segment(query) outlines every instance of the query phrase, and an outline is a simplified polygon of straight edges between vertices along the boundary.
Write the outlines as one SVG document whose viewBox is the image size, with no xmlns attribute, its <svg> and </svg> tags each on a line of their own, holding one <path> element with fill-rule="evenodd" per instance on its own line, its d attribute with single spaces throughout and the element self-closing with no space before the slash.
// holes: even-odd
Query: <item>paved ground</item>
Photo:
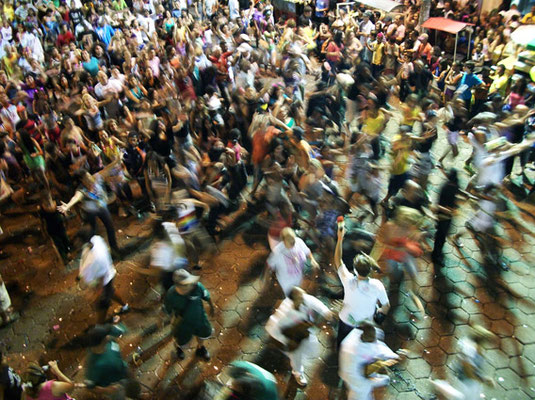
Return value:
<svg viewBox="0 0 535 400">
<path fill-rule="evenodd" d="M 472 323 L 480 323 L 497 334 L 497 340 L 488 346 L 486 353 L 488 361 L 487 370 L 496 380 L 496 388 L 486 388 L 482 398 L 501 400 L 535 399 L 535 307 L 532 299 L 535 294 L 535 278 L 532 271 L 534 238 L 535 207 L 514 201 L 517 225 L 505 224 L 502 230 L 506 257 L 512 269 L 500 278 L 488 280 L 482 270 L 478 249 L 471 237 L 463 238 L 464 248 L 460 250 L 446 244 L 447 261 L 442 278 L 438 277 L 426 254 L 419 262 L 418 284 L 428 315 L 418 321 L 413 314 L 416 310 L 406 293 L 404 283 L 389 285 L 393 309 L 385 325 L 387 341 L 394 350 L 403 347 L 411 351 L 409 360 L 394 371 L 391 384 L 382 395 L 383 399 L 432 399 L 428 378 L 452 378 L 457 343 Z M 323 353 L 307 367 L 310 384 L 306 391 L 298 390 L 290 379 L 289 362 L 271 346 L 264 330 L 265 322 L 283 294 L 273 282 L 264 283 L 259 278 L 268 254 L 265 229 L 253 220 L 247 221 L 236 236 L 219 244 L 219 254 L 201 270 L 202 282 L 211 292 L 217 308 L 214 320 L 215 334 L 207 346 L 212 354 L 211 363 L 201 363 L 188 351 L 186 361 L 176 362 L 172 355 L 173 346 L 167 329 L 141 337 L 144 330 L 156 321 L 159 305 L 156 281 L 134 272 L 130 266 L 142 266 L 146 260 L 150 230 L 148 222 L 129 219 L 116 222 L 120 244 L 138 248 L 132 255 L 118 264 L 117 290 L 134 308 L 122 320 L 130 331 L 120 340 L 126 358 L 140 344 L 145 350 L 142 366 L 134 368 L 149 399 L 192 399 L 204 380 L 217 382 L 223 380 L 222 368 L 234 359 L 253 360 L 276 374 L 282 390 L 288 399 L 344 399 L 343 391 L 338 388 L 337 361 L 333 351 L 334 329 L 325 326 L 319 337 Z M 37 218 L 27 214 L 1 216 L 0 222 L 6 233 L 1 240 L 2 246 L 13 255 L 2 263 L 1 272 L 10 289 L 15 307 L 21 312 L 21 319 L 0 331 L 0 341 L 8 362 L 20 372 L 28 361 L 57 359 L 61 368 L 77 381 L 83 381 L 81 366 L 86 351 L 80 338 L 95 316 L 83 293 L 77 287 L 75 265 L 66 269 L 55 262 L 50 245 L 40 235 Z M 337 279 L 326 267 L 321 279 L 331 291 L 341 290 Z M 470 207 L 466 205 L 456 220 L 456 227 L 460 227 L 470 215 Z M 444 178 L 437 169 L 432 176 L 433 188 Z M 445 141 L 442 137 L 435 152 L 439 156 L 444 149 Z M 80 400 L 93 398 L 83 391 L 75 395 Z M 463 144 L 460 159 L 468 157 L 469 149 Z M 68 223 L 72 234 L 79 221 L 73 219 Z M 331 301 L 322 290 L 320 297 L 327 302 Z M 390 131 L 394 130 L 396 122 L 392 121 Z"/>
</svg>

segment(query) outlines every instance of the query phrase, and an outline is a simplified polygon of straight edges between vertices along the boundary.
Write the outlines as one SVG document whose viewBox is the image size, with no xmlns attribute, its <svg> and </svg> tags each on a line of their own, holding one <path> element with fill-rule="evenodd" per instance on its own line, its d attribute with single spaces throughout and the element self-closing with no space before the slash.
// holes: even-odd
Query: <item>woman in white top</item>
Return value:
<svg viewBox="0 0 535 400">
<path fill-rule="evenodd" d="M 314 258 L 311 252 L 302 239 L 296 237 L 295 232 L 290 228 L 284 228 L 280 233 L 281 242 L 274 248 L 267 261 L 266 274 L 268 268 L 275 272 L 278 282 L 287 298 L 293 288 L 301 285 L 303 279 L 305 263 L 309 259 L 311 266 L 315 269 L 319 269 L 319 265 Z"/>
</svg>

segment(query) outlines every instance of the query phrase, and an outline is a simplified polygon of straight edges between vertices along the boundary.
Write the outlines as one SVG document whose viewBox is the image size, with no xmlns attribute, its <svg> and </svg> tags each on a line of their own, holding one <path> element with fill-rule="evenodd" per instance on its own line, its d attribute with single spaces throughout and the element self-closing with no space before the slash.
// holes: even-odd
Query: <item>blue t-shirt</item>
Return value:
<svg viewBox="0 0 535 400">
<path fill-rule="evenodd" d="M 326 14 L 328 10 L 329 6 L 329 0 L 316 0 L 316 16 L 319 17 L 324 17 Z"/>
<path fill-rule="evenodd" d="M 82 63 L 83 68 L 93 77 L 95 77 L 99 71 L 99 63 L 97 58 L 93 57 L 91 57 L 90 61 Z"/>
<path fill-rule="evenodd" d="M 459 88 L 465 85 L 467 86 L 466 90 L 463 91 L 459 97 L 463 100 L 467 101 L 471 99 L 472 95 L 471 90 L 472 87 L 477 86 L 482 84 L 483 82 L 478 76 L 472 73 L 465 73 L 461 79 L 460 83 L 459 84 Z"/>
</svg>

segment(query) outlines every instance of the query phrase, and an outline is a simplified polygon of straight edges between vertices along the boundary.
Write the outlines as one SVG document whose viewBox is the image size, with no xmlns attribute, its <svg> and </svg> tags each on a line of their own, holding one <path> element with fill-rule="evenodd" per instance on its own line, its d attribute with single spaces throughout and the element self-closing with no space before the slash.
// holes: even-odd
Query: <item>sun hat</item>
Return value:
<svg viewBox="0 0 535 400">
<path fill-rule="evenodd" d="M 180 269 L 173 272 L 173 282 L 178 285 L 187 285 L 195 283 L 201 278 L 199 277 L 191 274 L 187 271 L 184 269 Z"/>
</svg>

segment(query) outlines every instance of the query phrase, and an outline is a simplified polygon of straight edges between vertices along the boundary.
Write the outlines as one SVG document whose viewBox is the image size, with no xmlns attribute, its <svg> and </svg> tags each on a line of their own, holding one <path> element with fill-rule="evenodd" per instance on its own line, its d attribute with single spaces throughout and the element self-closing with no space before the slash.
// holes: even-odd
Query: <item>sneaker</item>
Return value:
<svg viewBox="0 0 535 400">
<path fill-rule="evenodd" d="M 208 351 L 205 346 L 200 346 L 202 347 L 197 348 L 196 353 L 197 356 L 204 359 L 205 361 L 209 361 L 210 359 L 210 355 Z"/>
<path fill-rule="evenodd" d="M 296 382 L 299 386 L 303 387 L 307 386 L 307 380 L 304 374 L 293 371 L 292 372 L 293 376 Z"/>
<path fill-rule="evenodd" d="M 184 360 L 185 358 L 185 354 L 181 347 L 177 346 L 176 349 L 176 357 L 181 360 Z"/>
<path fill-rule="evenodd" d="M 116 313 L 117 314 L 124 314 L 129 312 L 130 310 L 130 306 L 127 304 L 126 304 L 121 307 L 120 307 Z"/>
</svg>

